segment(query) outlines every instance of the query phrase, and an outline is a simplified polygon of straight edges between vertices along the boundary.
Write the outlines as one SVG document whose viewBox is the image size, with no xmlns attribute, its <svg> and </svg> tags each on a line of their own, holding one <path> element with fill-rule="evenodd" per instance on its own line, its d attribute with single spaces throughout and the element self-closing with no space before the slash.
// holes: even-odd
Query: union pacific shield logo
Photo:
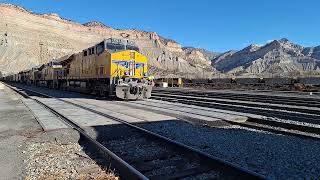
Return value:
<svg viewBox="0 0 320 180">
<path fill-rule="evenodd" d="M 120 66 L 124 67 L 125 68 L 129 68 L 129 61 L 117 60 L 113 60 L 113 63 L 118 64 Z"/>
</svg>

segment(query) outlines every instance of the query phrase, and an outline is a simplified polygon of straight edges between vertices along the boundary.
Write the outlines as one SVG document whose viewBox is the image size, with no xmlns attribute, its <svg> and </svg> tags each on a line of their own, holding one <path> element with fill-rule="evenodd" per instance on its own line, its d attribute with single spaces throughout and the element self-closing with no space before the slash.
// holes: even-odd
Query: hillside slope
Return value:
<svg viewBox="0 0 320 180">
<path fill-rule="evenodd" d="M 135 41 L 139 47 L 142 53 L 150 59 L 151 71 L 157 76 L 181 76 L 198 78 L 203 76 L 208 77 L 212 76 L 213 69 L 211 65 L 211 57 L 205 55 L 198 49 L 187 50 L 182 48 L 180 44 L 172 40 L 166 39 L 161 37 L 154 32 L 147 32 L 133 29 L 127 30 L 117 30 L 95 21 L 82 24 L 60 18 L 58 14 L 36 14 L 18 6 L 6 4 L 0 4 L 0 71 L 6 73 L 17 72 L 62 56 L 80 51 L 104 39 L 109 37 L 130 39 Z"/>
<path fill-rule="evenodd" d="M 230 51 L 222 54 L 215 58 L 212 62 L 212 64 L 217 70 L 233 74 L 239 76 L 249 76 L 251 75 L 268 77 L 273 76 L 277 76 L 281 77 L 286 76 L 299 76 L 307 74 L 312 75 L 310 74 L 316 75 L 320 73 L 320 46 L 314 47 L 304 47 L 293 43 L 286 39 L 281 39 L 279 40 L 275 40 L 263 46 L 251 45 L 239 51 Z"/>
</svg>

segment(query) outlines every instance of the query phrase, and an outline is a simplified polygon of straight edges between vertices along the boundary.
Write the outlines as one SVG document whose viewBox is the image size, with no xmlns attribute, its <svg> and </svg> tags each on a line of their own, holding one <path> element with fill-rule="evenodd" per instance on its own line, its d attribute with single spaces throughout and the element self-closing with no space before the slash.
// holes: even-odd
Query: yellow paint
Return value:
<svg viewBox="0 0 320 180">
<path fill-rule="evenodd" d="M 182 79 L 180 78 L 178 78 L 178 84 L 179 86 L 182 85 Z"/>
<path fill-rule="evenodd" d="M 143 78 L 144 73 L 147 73 L 147 63 L 148 59 L 137 51 L 131 50 L 122 51 L 111 53 L 106 50 L 99 54 L 95 54 L 84 56 L 82 52 L 74 55 L 73 59 L 70 64 L 68 79 L 78 79 L 101 78 L 110 78 L 121 77 L 125 76 L 125 72 L 129 72 L 131 70 L 113 62 L 117 60 L 125 62 L 140 63 L 144 63 L 144 67 L 138 68 L 139 69 L 132 68 L 131 75 L 127 75 L 128 77 L 137 78 Z"/>
<path fill-rule="evenodd" d="M 133 50 L 125 50 L 127 51 L 116 52 L 111 54 L 111 62 L 112 62 L 110 74 L 108 74 L 112 77 L 123 76 L 125 76 L 125 72 L 129 73 L 128 74 L 127 76 L 137 78 L 143 78 L 144 73 L 147 73 L 147 58 L 138 52 Z M 128 68 L 126 68 L 114 62 L 116 61 L 123 61 L 132 62 L 132 66 Z M 141 67 L 136 69 L 134 66 L 134 63 L 144 63 L 144 66 Z M 131 75 L 130 73 L 131 71 Z"/>
</svg>

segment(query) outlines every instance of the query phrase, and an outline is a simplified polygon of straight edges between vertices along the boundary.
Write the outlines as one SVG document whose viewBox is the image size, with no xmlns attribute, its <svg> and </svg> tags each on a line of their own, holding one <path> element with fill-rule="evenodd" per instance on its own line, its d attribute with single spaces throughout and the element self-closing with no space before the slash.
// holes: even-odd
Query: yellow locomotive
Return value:
<svg viewBox="0 0 320 180">
<path fill-rule="evenodd" d="M 33 84 L 46 86 L 52 88 L 56 88 L 91 93 L 102 95 L 115 95 L 119 98 L 128 100 L 145 99 L 150 98 L 152 89 L 152 83 L 148 78 L 148 59 L 140 53 L 138 48 L 133 41 L 110 38 L 111 39 L 106 39 L 99 43 L 78 53 L 63 57 L 28 71 L 28 76 L 24 76 L 24 82 L 28 83 L 32 82 Z M 22 74 L 26 71 L 18 73 Z"/>
</svg>

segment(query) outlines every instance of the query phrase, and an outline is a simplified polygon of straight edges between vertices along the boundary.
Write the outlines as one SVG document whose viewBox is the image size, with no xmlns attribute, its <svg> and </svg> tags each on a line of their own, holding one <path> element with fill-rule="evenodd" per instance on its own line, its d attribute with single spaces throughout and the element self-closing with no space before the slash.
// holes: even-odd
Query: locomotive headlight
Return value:
<svg viewBox="0 0 320 180">
<path fill-rule="evenodd" d="M 124 71 L 124 75 L 129 75 L 129 72 L 126 71 L 125 73 Z"/>
<path fill-rule="evenodd" d="M 142 74 L 145 76 L 143 77 L 147 77 L 147 73 Z"/>
</svg>

